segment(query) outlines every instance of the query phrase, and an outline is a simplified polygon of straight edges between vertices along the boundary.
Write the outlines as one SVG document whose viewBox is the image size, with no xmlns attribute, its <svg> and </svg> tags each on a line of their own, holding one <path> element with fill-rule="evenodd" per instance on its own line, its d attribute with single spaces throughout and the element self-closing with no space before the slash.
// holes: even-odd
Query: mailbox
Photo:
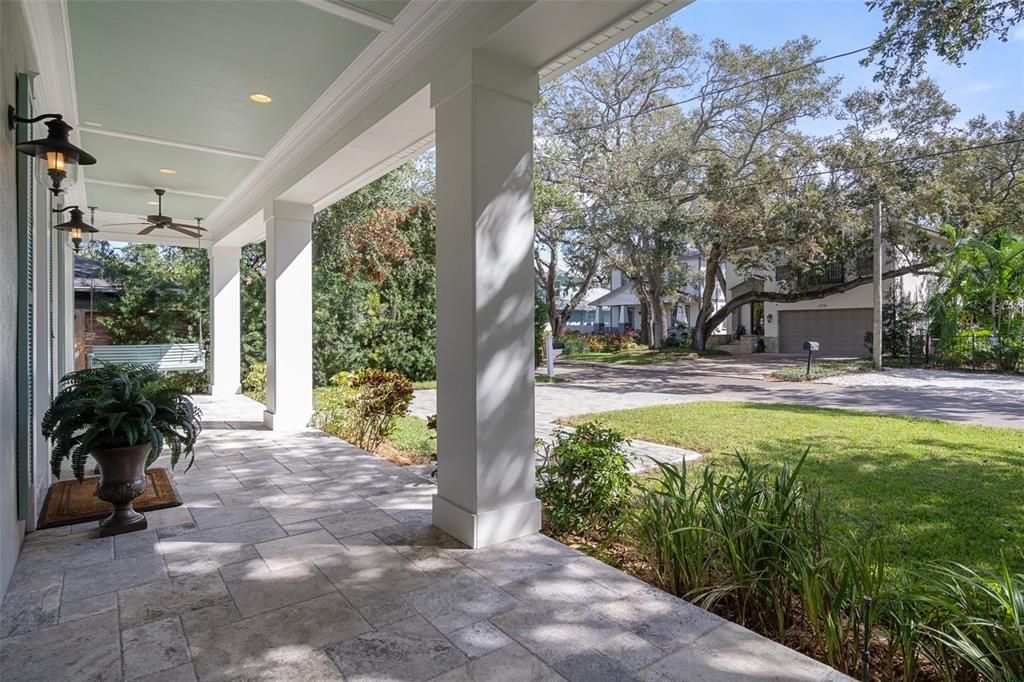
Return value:
<svg viewBox="0 0 1024 682">
<path fill-rule="evenodd" d="M 803 344 L 803 349 L 808 352 L 806 376 L 809 378 L 811 374 L 811 362 L 813 352 L 819 351 L 819 342 L 815 341 L 805 341 Z"/>
</svg>

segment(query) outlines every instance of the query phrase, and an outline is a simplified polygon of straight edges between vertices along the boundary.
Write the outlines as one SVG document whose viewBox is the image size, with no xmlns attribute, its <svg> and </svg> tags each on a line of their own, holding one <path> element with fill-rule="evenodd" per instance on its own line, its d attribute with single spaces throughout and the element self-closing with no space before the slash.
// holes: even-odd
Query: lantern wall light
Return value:
<svg viewBox="0 0 1024 682">
<path fill-rule="evenodd" d="M 70 188 L 77 178 L 77 166 L 96 164 L 96 158 L 71 143 L 68 137 L 72 127 L 64 121 L 61 114 L 45 114 L 32 118 L 24 118 L 17 115 L 14 106 L 8 106 L 8 127 L 13 130 L 18 122 L 29 124 L 44 121 L 48 131 L 47 137 L 28 141 L 15 145 L 18 151 L 33 157 L 45 160 L 46 164 L 40 164 L 39 177 L 42 182 L 49 185 L 49 189 L 55 196 Z"/>
<path fill-rule="evenodd" d="M 84 222 L 83 213 L 76 204 L 60 209 L 53 209 L 54 213 L 61 214 L 66 211 L 70 211 L 70 219 L 66 222 L 54 226 L 53 229 L 57 231 L 70 233 L 69 235 L 73 250 L 78 253 L 80 249 L 84 234 L 89 233 L 95 233 L 99 230 L 91 225 Z"/>
</svg>

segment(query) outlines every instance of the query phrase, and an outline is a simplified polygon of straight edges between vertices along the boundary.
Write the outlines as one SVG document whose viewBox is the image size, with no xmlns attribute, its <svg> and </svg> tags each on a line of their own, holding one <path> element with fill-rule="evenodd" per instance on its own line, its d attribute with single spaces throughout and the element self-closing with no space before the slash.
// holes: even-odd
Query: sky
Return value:
<svg viewBox="0 0 1024 682">
<path fill-rule="evenodd" d="M 862 0 L 696 0 L 692 4 L 676 12 L 670 21 L 685 31 L 702 35 L 705 39 L 720 38 L 732 44 L 746 43 L 761 48 L 773 47 L 805 34 L 818 39 L 817 56 L 827 56 L 863 47 L 872 43 L 883 26 L 880 10 L 869 11 Z M 992 38 L 976 51 L 968 53 L 965 65 L 959 69 L 933 58 L 928 63 L 927 74 L 934 79 L 946 94 L 947 99 L 961 109 L 957 122 L 963 122 L 981 113 L 993 118 L 1003 118 L 1007 110 L 1024 111 L 1024 23 L 1014 27 L 1010 41 L 1004 43 Z M 823 65 L 828 75 L 843 75 L 843 92 L 872 86 L 873 66 L 861 67 L 858 62 L 864 53 L 828 62 Z M 824 122 L 810 124 L 809 133 L 826 133 Z"/>
</svg>

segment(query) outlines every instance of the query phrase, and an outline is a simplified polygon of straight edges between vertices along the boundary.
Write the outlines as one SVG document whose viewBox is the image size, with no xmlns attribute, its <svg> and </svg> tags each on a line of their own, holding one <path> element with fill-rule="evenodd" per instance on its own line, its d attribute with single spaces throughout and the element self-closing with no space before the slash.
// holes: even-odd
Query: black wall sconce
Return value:
<svg viewBox="0 0 1024 682">
<path fill-rule="evenodd" d="M 83 213 L 78 206 L 74 205 L 59 209 L 53 209 L 54 213 L 61 214 L 65 211 L 70 211 L 70 219 L 66 222 L 54 226 L 53 229 L 57 231 L 68 232 L 73 250 L 77 253 L 79 253 L 84 233 L 95 233 L 99 230 L 91 225 L 84 222 Z"/>
<path fill-rule="evenodd" d="M 50 185 L 49 189 L 56 196 L 73 185 L 76 179 L 78 165 L 91 165 L 97 163 L 94 157 L 70 142 L 69 135 L 72 127 L 65 122 L 61 114 L 45 114 L 32 118 L 17 117 L 14 106 L 8 106 L 8 127 L 13 130 L 18 122 L 30 124 L 45 120 L 48 131 L 47 137 L 28 141 L 16 145 L 16 150 L 47 162 L 39 168 L 40 180 Z"/>
</svg>

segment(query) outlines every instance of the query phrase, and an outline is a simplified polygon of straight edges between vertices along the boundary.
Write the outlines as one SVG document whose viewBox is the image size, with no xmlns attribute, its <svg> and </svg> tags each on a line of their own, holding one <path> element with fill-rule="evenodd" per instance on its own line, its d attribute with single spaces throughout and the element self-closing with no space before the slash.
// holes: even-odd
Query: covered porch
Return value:
<svg viewBox="0 0 1024 682">
<path fill-rule="evenodd" d="M 13 146 L 33 131 L 24 124 L 2 140 L 3 235 L 20 249 L 3 253 L 2 391 L 3 445 L 0 541 L 0 670 L 10 679 L 651 679 L 839 679 L 839 674 L 540 535 L 541 512 L 534 481 L 533 107 L 541 84 L 686 5 L 689 0 L 446 2 L 306 0 L 255 3 L 101 2 L 0 2 L 5 104 L 24 115 L 58 111 L 74 128 L 72 140 L 99 158 L 55 204 L 98 206 L 95 239 L 200 246 L 210 253 L 212 397 L 201 399 L 205 422 L 193 470 L 173 474 L 185 506 L 150 513 L 148 530 L 110 538 L 97 538 L 94 524 L 35 531 L 37 515 L 51 481 L 40 423 L 60 376 L 74 367 L 71 257 L 50 228 L 49 194 Z M 435 484 L 308 427 L 312 411 L 312 219 L 316 212 L 433 146 L 436 150 L 439 476 Z M 266 406 L 240 396 L 240 248 L 266 242 Z M 166 188 L 162 211 L 206 227 L 198 237 L 120 224 L 149 213 L 154 188 Z M 153 40 L 153 26 L 177 41 Z"/>
<path fill-rule="evenodd" d="M 11 680 L 88 679 L 217 680 L 221 679 L 404 680 L 735 680 L 740 679 L 841 680 L 836 671 L 652 587 L 601 562 L 537 533 L 473 550 L 431 523 L 433 483 L 314 429 L 284 436 L 261 425 L 262 406 L 241 396 L 200 399 L 207 418 L 195 469 L 174 476 L 185 506 L 148 513 L 149 530 L 107 538 L 95 538 L 95 523 L 36 532 L 28 537 L 3 607 L 0 667 Z"/>
</svg>

